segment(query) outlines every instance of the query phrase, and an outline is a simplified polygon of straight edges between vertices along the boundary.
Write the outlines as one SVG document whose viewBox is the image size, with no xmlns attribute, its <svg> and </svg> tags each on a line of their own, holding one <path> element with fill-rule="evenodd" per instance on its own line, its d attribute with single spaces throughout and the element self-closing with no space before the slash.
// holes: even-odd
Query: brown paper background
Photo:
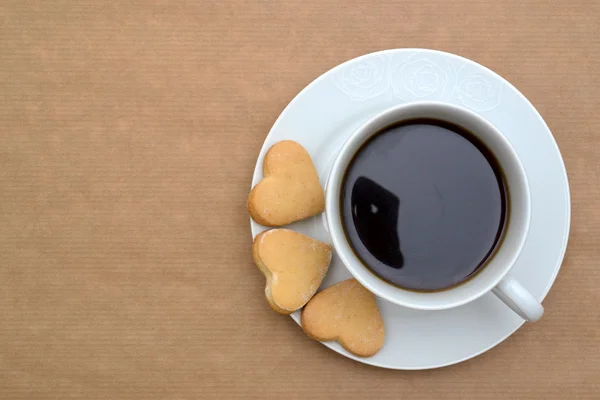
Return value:
<svg viewBox="0 0 600 400">
<path fill-rule="evenodd" d="M 257 399 L 600 399 L 600 198 L 598 149 L 600 145 L 600 4 L 594 1 L 500 0 L 356 1 L 352 0 L 286 1 L 148 1 L 0 1 L 0 399 L 86 398 L 193 399 L 234 398 Z M 427 47 L 453 52 L 485 64 L 515 84 L 536 106 L 551 128 L 565 158 L 572 191 L 572 230 L 567 257 L 553 289 L 545 300 L 546 314 L 539 323 L 526 326 L 492 351 L 462 364 L 434 371 L 406 372 L 377 369 L 347 359 L 306 338 L 294 321 L 271 312 L 262 295 L 264 280 L 250 259 L 251 238 L 245 204 L 256 157 L 271 124 L 294 95 L 320 74 L 343 61 L 375 50 L 398 47 Z"/>
</svg>

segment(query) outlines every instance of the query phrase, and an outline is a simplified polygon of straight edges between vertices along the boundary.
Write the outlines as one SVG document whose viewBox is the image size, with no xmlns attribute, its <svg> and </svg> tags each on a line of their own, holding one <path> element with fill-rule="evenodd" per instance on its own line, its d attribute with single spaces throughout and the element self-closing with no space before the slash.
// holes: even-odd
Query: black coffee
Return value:
<svg viewBox="0 0 600 400">
<path fill-rule="evenodd" d="M 506 192 L 501 171 L 493 155 L 474 135 L 460 127 L 442 121 L 423 119 L 404 122 L 381 130 L 360 148 L 349 165 L 342 183 L 341 214 L 345 233 L 355 253 L 369 269 L 384 280 L 399 287 L 420 291 L 435 291 L 452 287 L 472 277 L 492 255 L 503 233 L 507 210 Z"/>
</svg>

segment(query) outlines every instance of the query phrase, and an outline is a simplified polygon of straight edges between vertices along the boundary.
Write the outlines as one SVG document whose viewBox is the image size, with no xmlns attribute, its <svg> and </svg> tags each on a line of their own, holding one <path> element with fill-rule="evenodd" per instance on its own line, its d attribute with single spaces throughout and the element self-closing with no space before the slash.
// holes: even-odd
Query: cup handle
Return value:
<svg viewBox="0 0 600 400">
<path fill-rule="evenodd" d="M 536 322 L 541 318 L 544 312 L 543 306 L 515 279 L 509 276 L 507 276 L 495 287 L 491 290 L 494 294 L 517 314 L 528 322 Z"/>
</svg>

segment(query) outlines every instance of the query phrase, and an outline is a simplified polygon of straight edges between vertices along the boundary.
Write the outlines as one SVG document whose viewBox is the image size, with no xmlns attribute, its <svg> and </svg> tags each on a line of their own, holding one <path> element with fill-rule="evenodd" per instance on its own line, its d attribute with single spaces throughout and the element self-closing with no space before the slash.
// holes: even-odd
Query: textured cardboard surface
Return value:
<svg viewBox="0 0 600 400">
<path fill-rule="evenodd" d="M 37 1 L 0 1 L 0 399 L 86 398 L 195 399 L 231 398 L 274 399 L 599 399 L 600 387 L 600 206 L 600 163 L 596 154 L 600 144 L 600 3 L 590 0 L 559 2 L 540 0 L 433 0 L 420 2 L 312 1 Z M 535 105 L 551 127 L 564 156 L 570 179 L 573 205 L 571 239 L 563 269 L 544 303 L 547 313 L 538 324 L 526 326 L 497 348 L 466 363 L 434 371 L 404 372 L 375 369 L 344 358 L 308 339 L 291 319 L 272 313 L 262 296 L 263 278 L 250 259 L 251 238 L 245 204 L 254 164 L 263 139 L 281 110 L 306 84 L 334 65 L 370 51 L 398 47 L 427 47 L 453 52 L 485 64 L 515 84 Z"/>
</svg>

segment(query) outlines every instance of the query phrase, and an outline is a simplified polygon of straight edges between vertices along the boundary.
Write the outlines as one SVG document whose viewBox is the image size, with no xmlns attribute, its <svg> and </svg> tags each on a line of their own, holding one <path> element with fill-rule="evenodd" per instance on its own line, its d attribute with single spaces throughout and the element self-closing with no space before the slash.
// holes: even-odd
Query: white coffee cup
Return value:
<svg viewBox="0 0 600 400">
<path fill-rule="evenodd" d="M 515 151 L 506 138 L 489 122 L 480 116 L 464 108 L 439 102 L 417 102 L 390 108 L 370 119 L 355 131 L 345 143 L 336 158 L 327 180 L 326 195 L 326 217 L 333 244 L 339 257 L 354 277 L 365 287 L 376 295 L 398 305 L 421 310 L 442 310 L 460 306 L 475 300 L 490 291 L 521 317 L 530 322 L 534 322 L 540 319 L 544 310 L 540 303 L 516 280 L 509 273 L 519 256 L 524 244 L 530 224 L 530 192 L 524 168 Z M 421 292 L 402 289 L 388 283 L 370 272 L 352 250 L 343 229 L 340 208 L 341 187 L 345 172 L 354 155 L 369 138 L 382 129 L 395 123 L 416 118 L 432 118 L 452 123 L 464 128 L 479 138 L 495 156 L 504 173 L 508 190 L 508 203 L 507 224 L 502 241 L 494 255 L 475 276 L 457 286 L 445 290 L 433 292 Z"/>
</svg>

